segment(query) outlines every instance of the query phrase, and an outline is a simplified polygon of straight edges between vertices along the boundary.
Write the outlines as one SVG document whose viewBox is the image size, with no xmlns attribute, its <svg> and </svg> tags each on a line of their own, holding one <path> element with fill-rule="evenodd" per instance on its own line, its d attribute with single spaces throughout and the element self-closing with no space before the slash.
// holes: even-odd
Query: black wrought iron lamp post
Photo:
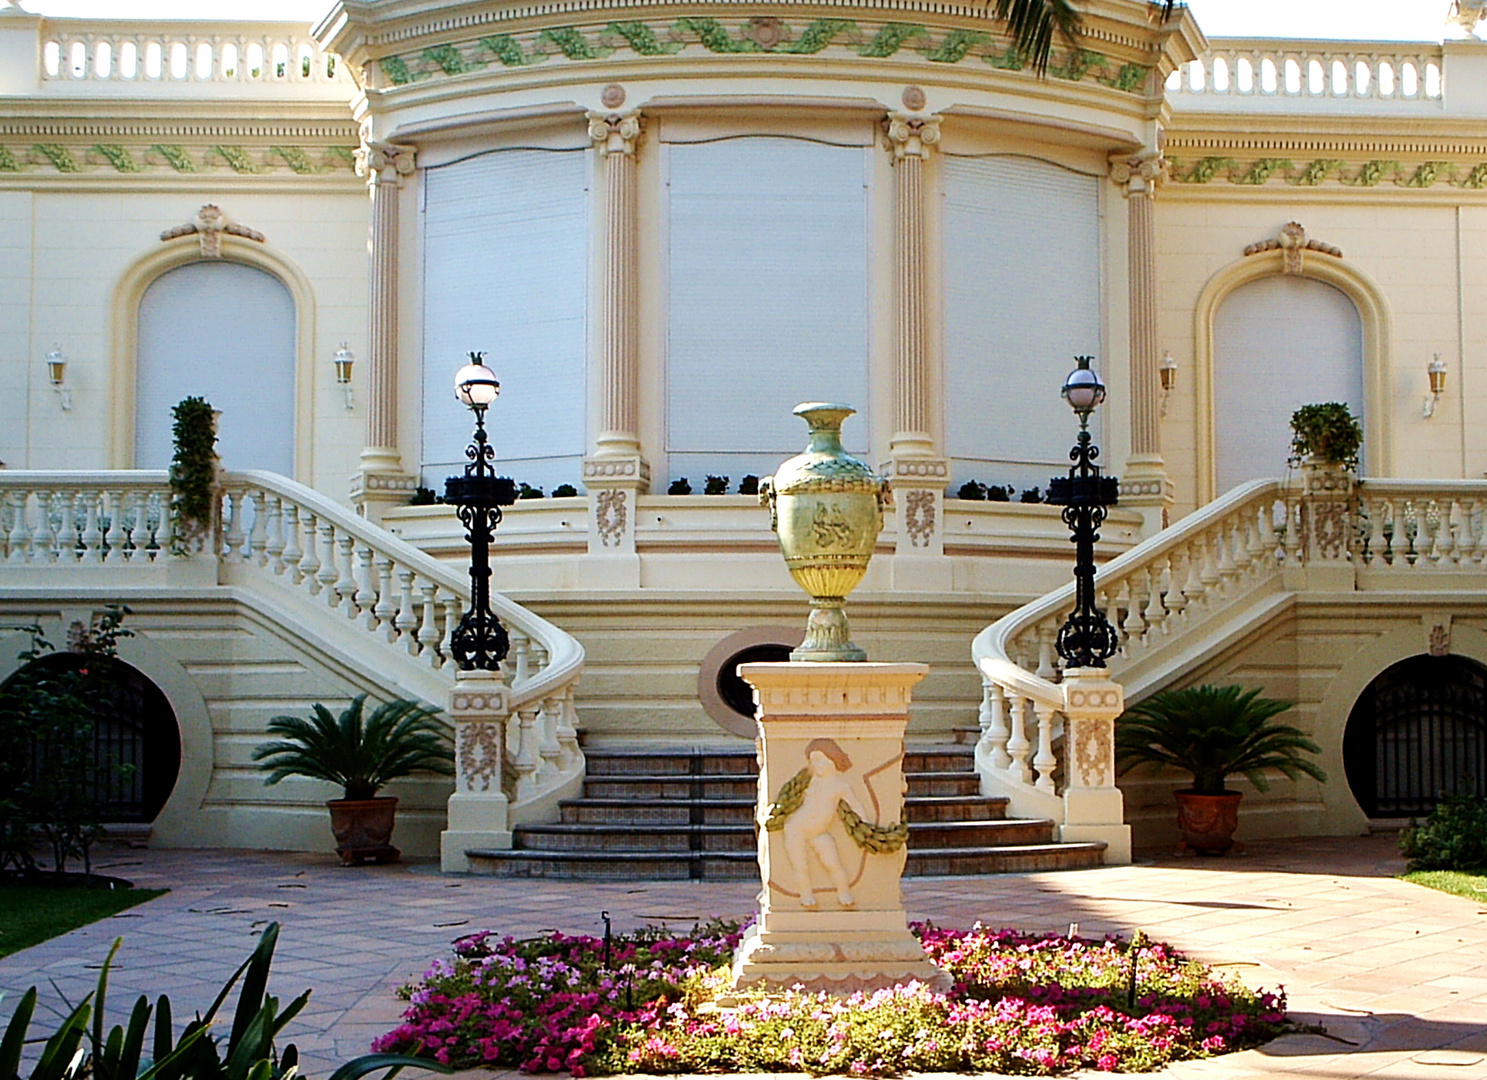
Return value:
<svg viewBox="0 0 1487 1080">
<path fill-rule="evenodd" d="M 1061 393 L 1081 420 L 1077 442 L 1070 452 L 1071 467 L 1067 476 L 1050 480 L 1049 502 L 1063 506 L 1062 516 L 1071 531 L 1071 540 L 1076 546 L 1075 607 L 1057 634 L 1056 649 L 1068 668 L 1102 668 L 1119 647 L 1118 633 L 1096 605 L 1094 547 L 1109 507 L 1116 504 L 1118 497 L 1118 479 L 1102 476 L 1098 463 L 1099 448 L 1093 444 L 1088 427 L 1089 417 L 1104 399 L 1107 389 L 1090 366 L 1093 357 L 1076 357 L 1077 368 L 1066 378 Z"/>
<path fill-rule="evenodd" d="M 490 607 L 490 570 L 489 550 L 502 515 L 501 507 L 515 502 L 514 484 L 510 479 L 495 476 L 493 447 L 489 443 L 484 424 L 485 411 L 499 394 L 500 385 L 493 372 L 483 364 L 483 353 L 471 352 L 471 363 L 460 369 L 455 378 L 456 398 L 475 412 L 476 424 L 473 440 L 465 452 L 469 460 L 463 475 L 446 479 L 445 502 L 455 506 L 471 546 L 471 603 L 451 637 L 451 651 L 460 669 L 496 671 L 509 650 L 508 633 Z"/>
</svg>

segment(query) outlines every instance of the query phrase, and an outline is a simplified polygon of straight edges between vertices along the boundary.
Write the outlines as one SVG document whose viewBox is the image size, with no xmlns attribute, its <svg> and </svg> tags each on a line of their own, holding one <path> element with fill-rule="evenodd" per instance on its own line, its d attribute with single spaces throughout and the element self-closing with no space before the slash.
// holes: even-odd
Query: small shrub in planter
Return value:
<svg viewBox="0 0 1487 1080">
<path fill-rule="evenodd" d="M 705 479 L 704 494 L 709 495 L 722 495 L 727 494 L 730 481 L 729 476 L 719 476 L 708 474 Z"/>
<path fill-rule="evenodd" d="M 756 475 L 752 474 L 748 474 L 741 479 L 738 490 L 738 494 L 745 495 L 757 495 L 758 493 L 760 478 Z"/>
<path fill-rule="evenodd" d="M 543 489 L 539 487 L 533 487 L 525 482 L 521 482 L 516 496 L 517 500 L 536 499 L 541 499 L 545 497 Z"/>
<path fill-rule="evenodd" d="M 553 498 L 573 497 L 579 495 L 576 487 L 570 484 L 562 484 L 555 487 L 551 494 Z"/>
<path fill-rule="evenodd" d="M 1322 464 L 1337 466 L 1355 474 L 1359 466 L 1359 453 L 1363 439 L 1363 431 L 1360 423 L 1343 403 L 1331 402 L 1303 406 L 1294 412 L 1290 422 L 1293 434 L 1289 463 L 1294 466 L 1312 459 Z"/>
<path fill-rule="evenodd" d="M 985 501 L 987 497 L 987 486 L 974 480 L 968 480 L 959 487 L 957 497 L 963 500 L 974 501 Z"/>
<path fill-rule="evenodd" d="M 1014 487 L 1010 484 L 1004 487 L 995 485 L 991 485 L 986 488 L 986 497 L 988 501 L 999 502 L 1010 502 Z"/>
<path fill-rule="evenodd" d="M 1423 822 L 1412 821 L 1400 835 L 1400 851 L 1409 861 L 1409 870 L 1487 871 L 1487 800 L 1468 796 L 1445 796 Z"/>
<path fill-rule="evenodd" d="M 340 856 L 347 865 L 371 859 L 380 862 L 396 861 L 400 852 L 390 844 L 398 798 L 377 796 L 377 792 L 392 780 L 423 772 L 451 776 L 454 757 L 446 727 L 437 719 L 440 710 L 403 698 L 382 704 L 363 720 L 366 694 L 357 696 L 337 718 L 322 704 L 315 704 L 310 718 L 281 715 L 269 720 L 268 731 L 280 740 L 259 745 L 252 754 L 260 769 L 269 773 L 266 784 L 273 785 L 291 775 L 329 781 L 343 787 L 344 798 L 327 802 Z"/>
<path fill-rule="evenodd" d="M 1035 504 L 1043 502 L 1043 495 L 1041 489 L 1037 486 L 1028 489 L 1024 489 L 1019 496 L 1019 502 L 1027 504 Z"/>
<path fill-rule="evenodd" d="M 667 495 L 689 495 L 693 493 L 688 478 L 683 477 L 676 480 L 672 481 L 667 490 Z"/>
<path fill-rule="evenodd" d="M 409 502 L 409 506 L 423 506 L 434 505 L 442 501 L 433 489 L 419 485 L 415 488 Z"/>
</svg>

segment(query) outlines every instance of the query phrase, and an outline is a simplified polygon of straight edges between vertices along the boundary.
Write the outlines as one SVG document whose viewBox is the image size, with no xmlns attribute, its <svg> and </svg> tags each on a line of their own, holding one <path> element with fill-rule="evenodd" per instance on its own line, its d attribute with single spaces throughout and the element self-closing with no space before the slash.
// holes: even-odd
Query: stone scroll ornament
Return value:
<svg viewBox="0 0 1487 1080">
<path fill-rule="evenodd" d="M 887 482 L 863 462 L 845 453 L 841 440 L 841 423 L 856 411 L 846 405 L 814 402 L 800 404 L 792 411 L 806 421 L 810 428 L 807 450 L 781 464 L 774 475 L 759 482 L 759 499 L 771 509 L 771 520 L 792 578 L 810 595 L 811 609 L 804 642 L 790 654 L 791 661 L 830 662 L 865 662 L 866 652 L 852 643 L 844 609 L 846 595 L 862 581 L 883 523 L 883 510 L 891 496 Z"/>
<path fill-rule="evenodd" d="M 836 844 L 829 831 L 833 819 L 839 819 L 855 845 L 869 854 L 890 854 L 901 849 L 909 837 L 905 823 L 882 826 L 865 821 L 869 814 L 848 777 L 852 764 L 850 758 L 833 739 L 817 738 L 806 745 L 807 766 L 786 781 L 768 811 L 765 830 L 784 833 L 786 855 L 802 906 L 812 907 L 816 904 L 809 878 L 809 851 L 814 853 L 831 878 L 842 906 L 852 906 L 855 902 Z"/>
</svg>

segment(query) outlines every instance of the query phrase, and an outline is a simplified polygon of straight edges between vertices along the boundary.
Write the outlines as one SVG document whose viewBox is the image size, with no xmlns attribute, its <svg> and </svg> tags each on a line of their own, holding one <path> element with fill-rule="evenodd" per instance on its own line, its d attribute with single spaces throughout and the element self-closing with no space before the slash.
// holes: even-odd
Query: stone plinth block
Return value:
<svg viewBox="0 0 1487 1080">
<path fill-rule="evenodd" d="M 457 675 L 449 712 L 455 728 L 456 789 L 448 801 L 447 829 L 441 833 L 441 871 L 448 873 L 470 871 L 466 852 L 471 849 L 511 849 L 513 840 L 509 822 L 509 803 L 515 780 L 510 761 L 505 751 L 507 720 L 510 714 L 509 692 L 499 671 L 460 671 Z"/>
<path fill-rule="evenodd" d="M 739 673 L 755 690 L 761 764 L 757 810 L 762 888 L 758 920 L 734 955 L 734 987 L 805 988 L 845 993 L 918 981 L 948 988 L 948 977 L 928 961 L 917 939 L 908 930 L 899 884 L 906 860 L 904 741 L 911 690 L 929 671 L 922 664 L 802 663 L 740 665 Z"/>
</svg>

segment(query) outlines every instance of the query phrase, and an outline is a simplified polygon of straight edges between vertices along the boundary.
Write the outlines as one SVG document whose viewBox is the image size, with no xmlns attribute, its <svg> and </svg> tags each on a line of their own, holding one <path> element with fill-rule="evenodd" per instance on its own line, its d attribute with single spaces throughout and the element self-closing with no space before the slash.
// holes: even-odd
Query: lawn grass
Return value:
<svg viewBox="0 0 1487 1080">
<path fill-rule="evenodd" d="M 1435 871 L 1416 871 L 1403 875 L 1405 880 L 1424 886 L 1467 898 L 1480 903 L 1487 903 L 1487 872 Z"/>
<path fill-rule="evenodd" d="M 6 956 L 160 896 L 167 890 L 145 889 L 122 889 L 12 885 L 0 886 L 0 957 Z"/>
</svg>

